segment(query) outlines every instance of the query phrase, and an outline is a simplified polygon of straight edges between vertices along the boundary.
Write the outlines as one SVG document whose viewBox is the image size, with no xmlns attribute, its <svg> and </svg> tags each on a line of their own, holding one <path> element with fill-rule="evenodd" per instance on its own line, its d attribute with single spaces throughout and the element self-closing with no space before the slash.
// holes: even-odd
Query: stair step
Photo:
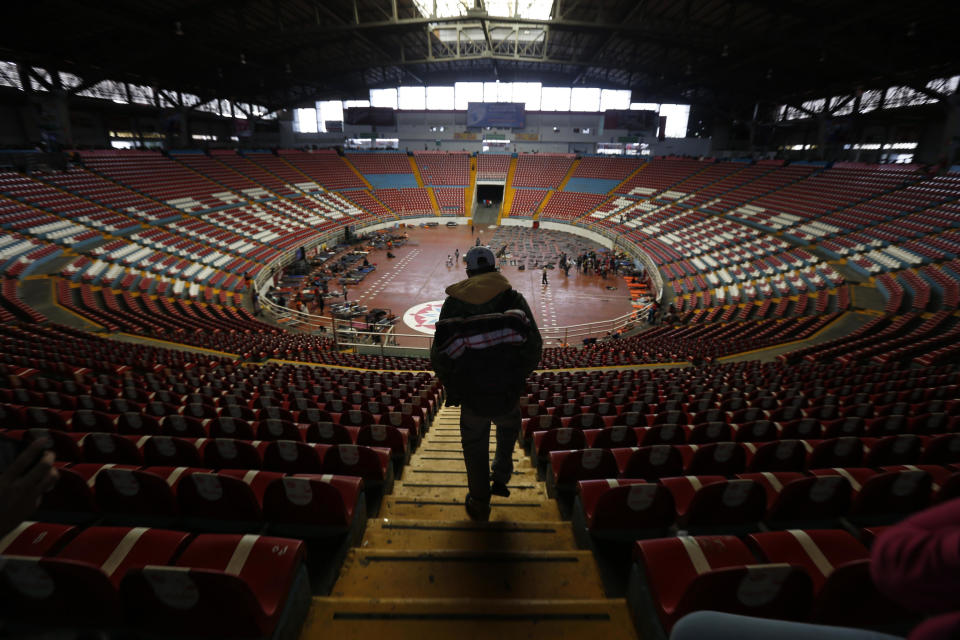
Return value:
<svg viewBox="0 0 960 640">
<path fill-rule="evenodd" d="M 462 463 L 459 470 L 449 469 L 444 470 L 406 467 L 403 474 L 403 481 L 416 484 L 432 483 L 437 484 L 452 484 L 461 483 L 465 488 L 467 480 L 467 475 Z M 513 477 L 508 484 L 512 486 L 514 483 L 529 484 L 536 482 L 536 474 L 534 469 L 520 469 L 515 465 Z"/>
<path fill-rule="evenodd" d="M 427 469 L 441 471 L 463 471 L 465 468 L 462 452 L 459 457 L 454 457 L 453 452 L 434 452 L 430 451 L 414 457 L 405 469 Z M 520 452 L 515 452 L 513 459 L 515 467 L 520 465 L 528 459 Z"/>
<path fill-rule="evenodd" d="M 406 497 L 391 495 L 385 496 L 380 512 L 381 516 L 391 518 L 406 518 L 444 520 L 457 520 L 468 521 L 464 505 L 465 491 L 455 499 L 435 499 Z M 529 500 L 521 500 L 513 497 L 503 498 L 494 496 L 491 502 L 492 510 L 490 517 L 492 521 L 538 522 L 560 520 L 561 517 L 555 501 L 543 501 L 539 496 Z"/>
<path fill-rule="evenodd" d="M 380 518 L 370 522 L 361 543 L 362 548 L 424 550 L 522 551 L 577 550 L 569 523 L 562 521 L 522 522 L 471 522 L 463 520 L 432 520 Z"/>
<path fill-rule="evenodd" d="M 568 599 L 604 598 L 604 591 L 590 551 L 503 551 L 485 552 L 473 550 L 407 550 L 353 549 L 349 553 L 331 595 L 342 597 L 401 597 L 432 598 L 446 597 L 479 599 L 521 597 L 537 599 L 563 598 Z"/>
<path fill-rule="evenodd" d="M 426 478 L 408 479 L 394 487 L 392 495 L 397 498 L 440 499 L 463 499 L 467 486 L 466 474 L 462 478 L 449 481 L 439 481 L 434 478 Z M 533 477 L 527 478 L 517 477 L 507 486 L 511 493 L 510 499 L 519 499 L 526 502 L 537 500 L 547 500 L 548 498 L 542 483 L 538 483 Z"/>
<path fill-rule="evenodd" d="M 354 598 L 319 598 L 314 598 L 310 615 L 301 635 L 302 640 L 333 638 L 344 640 L 382 639 L 401 640 L 421 640 L 425 638 L 453 638 L 469 640 L 549 638 L 553 640 L 580 640 L 591 637 L 613 640 L 636 640 L 636 635 L 625 600 L 617 599 L 565 600 L 429 599 L 425 600 Z"/>
</svg>

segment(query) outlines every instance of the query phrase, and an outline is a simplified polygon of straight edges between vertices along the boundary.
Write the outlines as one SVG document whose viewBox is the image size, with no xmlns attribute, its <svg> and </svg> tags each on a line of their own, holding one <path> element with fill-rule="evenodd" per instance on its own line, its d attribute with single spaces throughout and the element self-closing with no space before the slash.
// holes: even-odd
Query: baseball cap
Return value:
<svg viewBox="0 0 960 640">
<path fill-rule="evenodd" d="M 467 253 L 466 257 L 467 269 L 472 271 L 496 265 L 496 261 L 493 253 L 487 246 L 473 246 Z"/>
</svg>

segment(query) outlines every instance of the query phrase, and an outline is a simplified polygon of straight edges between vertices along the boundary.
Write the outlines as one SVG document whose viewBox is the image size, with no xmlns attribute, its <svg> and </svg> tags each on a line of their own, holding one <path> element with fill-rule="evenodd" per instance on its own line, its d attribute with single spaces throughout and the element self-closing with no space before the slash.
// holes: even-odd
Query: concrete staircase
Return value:
<svg viewBox="0 0 960 640">
<path fill-rule="evenodd" d="M 378 519 L 370 521 L 361 546 L 350 551 L 329 597 L 316 597 L 302 635 L 303 640 L 329 637 L 362 639 L 481 638 L 580 638 L 592 636 L 614 639 L 637 637 L 624 599 L 606 599 L 593 554 L 576 548 L 570 524 L 561 520 L 555 501 L 548 498 L 528 459 L 518 450 L 514 453 L 515 469 L 509 498 L 494 497 L 490 522 L 470 522 L 465 513 L 466 478 L 459 435 L 459 408 L 443 408 L 391 494 L 385 497 Z M 491 436 L 491 454 L 496 440 Z"/>
</svg>

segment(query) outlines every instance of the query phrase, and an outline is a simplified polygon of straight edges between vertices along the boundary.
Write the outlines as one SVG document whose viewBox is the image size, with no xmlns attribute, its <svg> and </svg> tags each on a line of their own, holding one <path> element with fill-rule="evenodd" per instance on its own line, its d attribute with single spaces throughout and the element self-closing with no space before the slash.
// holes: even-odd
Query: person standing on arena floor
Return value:
<svg viewBox="0 0 960 640">
<path fill-rule="evenodd" d="M 542 270 L 542 285 L 548 285 L 547 267 L 545 265 Z"/>
<path fill-rule="evenodd" d="M 542 339 L 527 301 L 496 268 L 495 257 L 489 247 L 473 247 L 465 254 L 467 278 L 446 288 L 447 298 L 442 306 L 430 355 L 433 368 L 446 389 L 448 406 L 461 406 L 460 430 L 468 481 L 468 493 L 465 504 L 469 517 L 474 520 L 487 520 L 490 515 L 490 495 L 509 496 L 508 484 L 513 472 L 512 452 L 518 437 L 521 423 L 519 399 L 525 390 L 525 379 L 536 367 L 541 357 Z M 491 420 L 496 426 L 496 450 L 491 471 L 489 460 L 489 433 Z"/>
</svg>

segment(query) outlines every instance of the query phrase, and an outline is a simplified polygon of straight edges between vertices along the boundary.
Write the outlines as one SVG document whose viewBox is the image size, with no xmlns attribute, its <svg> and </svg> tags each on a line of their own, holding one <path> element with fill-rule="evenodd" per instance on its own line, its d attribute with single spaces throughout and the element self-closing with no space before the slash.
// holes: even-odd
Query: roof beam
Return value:
<svg viewBox="0 0 960 640">
<path fill-rule="evenodd" d="M 612 32 L 600 45 L 595 48 L 588 63 L 590 65 L 594 65 L 598 62 L 601 55 L 606 48 L 618 38 L 618 34 Z M 632 23 L 637 16 L 642 14 L 646 6 L 645 0 L 642 0 L 635 3 L 621 21 L 624 24 Z M 577 84 L 583 77 L 586 72 L 586 68 L 574 79 L 573 84 Z"/>
<path fill-rule="evenodd" d="M 630 24 L 561 19 L 557 20 L 516 17 L 486 16 L 486 20 L 497 23 L 515 24 L 524 27 L 547 27 L 560 30 L 593 32 L 602 31 L 615 31 L 627 34 L 651 35 L 655 33 L 664 38 L 674 35 L 668 28 L 673 24 L 662 20 L 652 25 L 648 19 L 644 24 Z M 403 30 L 436 24 L 441 25 L 460 22 L 476 23 L 480 19 L 475 16 L 454 16 L 450 17 L 435 17 L 402 18 L 395 21 L 391 20 L 362 22 L 355 24 L 342 22 L 337 17 L 337 24 L 303 25 L 298 30 L 289 33 L 300 35 L 322 34 L 335 32 L 377 30 L 388 32 L 397 29 Z M 270 31 L 266 30 L 259 33 L 265 36 L 270 35 Z M 703 28 L 705 34 L 709 31 Z"/>
</svg>

